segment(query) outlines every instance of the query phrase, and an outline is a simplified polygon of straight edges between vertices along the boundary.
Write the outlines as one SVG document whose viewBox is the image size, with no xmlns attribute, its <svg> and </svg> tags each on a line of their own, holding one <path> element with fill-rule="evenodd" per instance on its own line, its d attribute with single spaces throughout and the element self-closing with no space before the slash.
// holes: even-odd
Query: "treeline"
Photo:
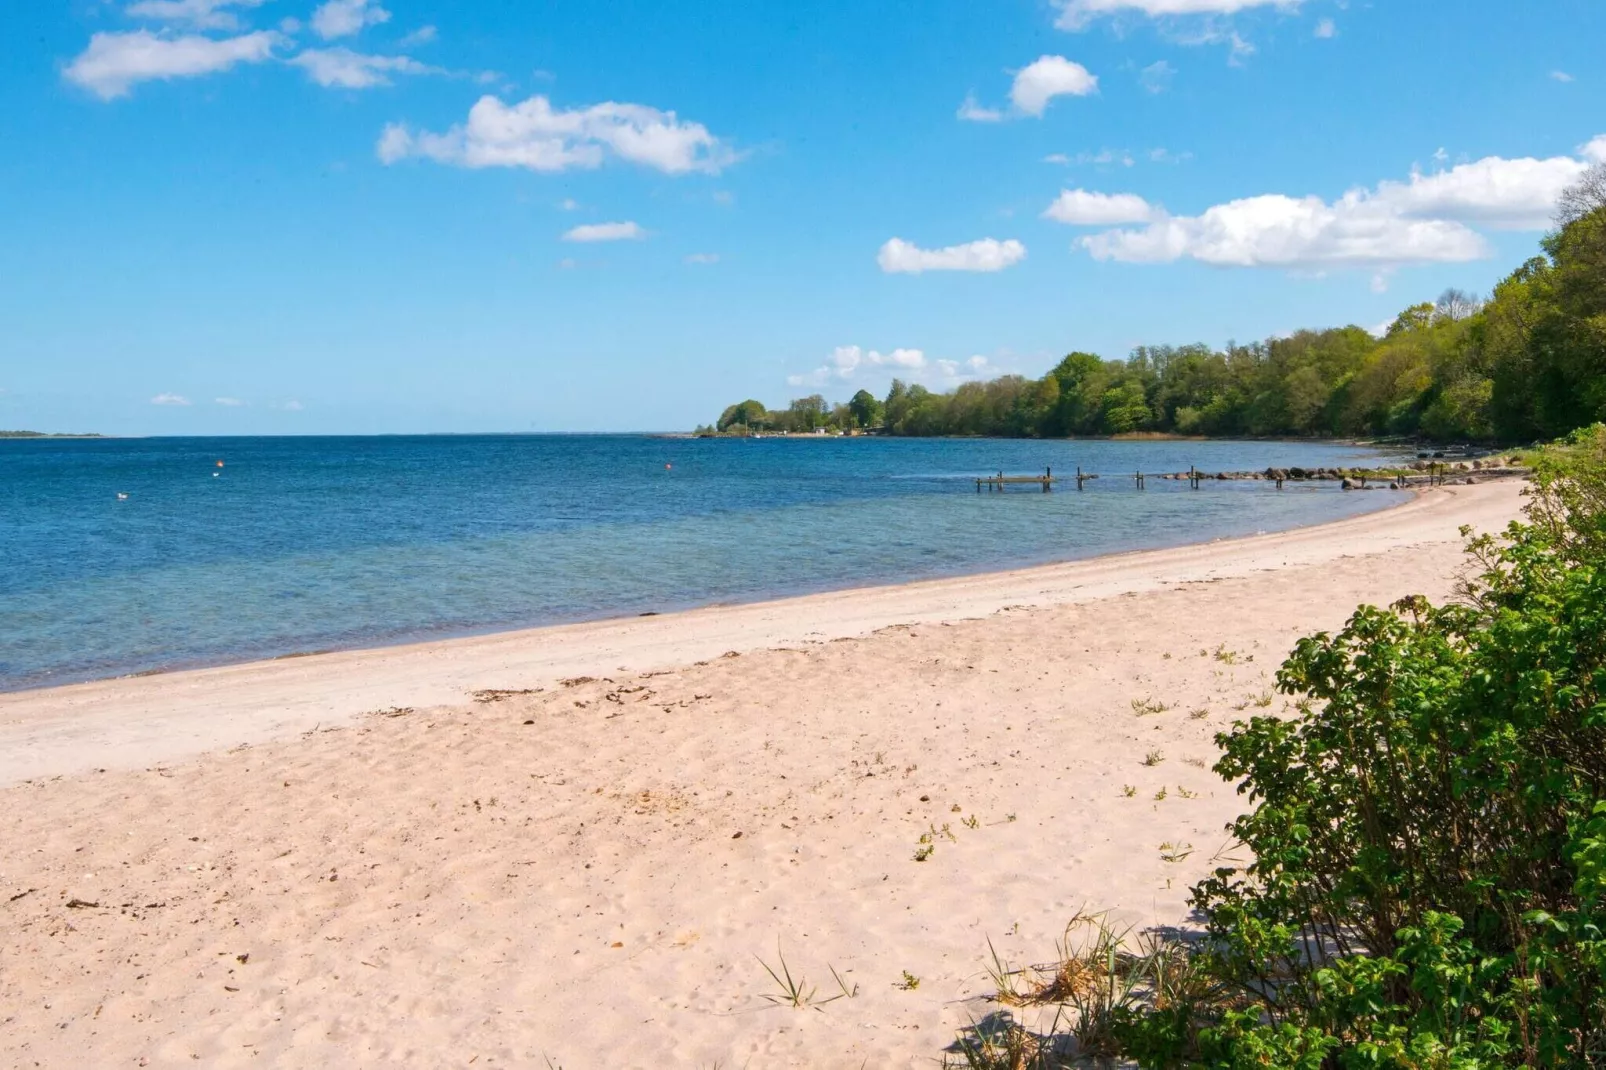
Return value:
<svg viewBox="0 0 1606 1070">
<path fill-rule="evenodd" d="M 861 390 L 848 402 L 830 405 L 820 395 L 794 400 L 786 410 L 770 411 L 753 399 L 729 406 L 708 433 L 878 429 L 894 435 L 1044 437 L 1155 432 L 1212 436 L 1419 436 L 1441 441 L 1515 442 L 1557 437 L 1606 417 L 1606 165 L 1596 165 L 1560 201 L 1557 229 L 1541 242 L 1543 252 L 1505 278 L 1485 301 L 1456 290 L 1402 311 L 1381 339 L 1357 326 L 1311 331 L 1218 350 L 1205 345 L 1137 347 L 1125 361 L 1073 351 L 1039 380 L 1013 374 L 940 393 L 895 379 L 885 400 Z"/>
</svg>

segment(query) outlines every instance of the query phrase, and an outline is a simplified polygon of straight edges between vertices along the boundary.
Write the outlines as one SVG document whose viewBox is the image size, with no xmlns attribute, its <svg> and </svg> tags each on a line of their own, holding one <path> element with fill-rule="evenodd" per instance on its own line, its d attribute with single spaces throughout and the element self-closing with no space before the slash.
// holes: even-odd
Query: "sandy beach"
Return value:
<svg viewBox="0 0 1606 1070">
<path fill-rule="evenodd" d="M 1044 960 L 1076 909 L 1105 909 L 1136 927 L 1184 922 L 1186 888 L 1228 850 L 1222 826 L 1244 805 L 1211 771 L 1214 734 L 1238 718 L 1286 709 L 1271 676 L 1297 636 L 1339 626 L 1357 603 L 1449 594 L 1462 567 L 1460 525 L 1496 531 L 1519 513 L 1518 482 L 1440 487 L 1388 511 L 1292 532 L 1003 573 L 401 647 L 334 653 L 0 696 L 0 1064 L 19 1066 L 567 1066 L 936 1066 L 959 1028 L 988 1014 L 987 941 L 1013 965 Z M 832 968 L 855 995 L 801 1010 L 769 1002 L 780 957 L 825 999 L 840 993 Z"/>
</svg>

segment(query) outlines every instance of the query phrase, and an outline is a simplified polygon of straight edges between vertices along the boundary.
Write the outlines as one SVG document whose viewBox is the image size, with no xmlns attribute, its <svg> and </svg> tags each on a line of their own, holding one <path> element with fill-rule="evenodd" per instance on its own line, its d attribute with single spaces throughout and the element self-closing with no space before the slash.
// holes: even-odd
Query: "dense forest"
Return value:
<svg viewBox="0 0 1606 1070">
<path fill-rule="evenodd" d="M 1561 198 L 1554 231 L 1541 241 L 1542 254 L 1525 262 L 1482 300 L 1457 290 L 1403 310 L 1380 339 L 1359 326 L 1314 330 L 1218 350 L 1203 344 L 1137 347 L 1125 361 L 1073 351 L 1039 380 L 1012 374 L 939 394 L 895 379 L 884 400 L 860 389 L 849 401 L 832 405 L 819 395 L 793 400 L 785 410 L 772 411 L 753 399 L 729 406 L 706 433 L 878 429 L 890 434 L 1054 437 L 1155 432 L 1212 436 L 1414 436 L 1441 441 L 1518 442 L 1558 436 L 1606 417 L 1606 165 L 1597 165 Z"/>
</svg>

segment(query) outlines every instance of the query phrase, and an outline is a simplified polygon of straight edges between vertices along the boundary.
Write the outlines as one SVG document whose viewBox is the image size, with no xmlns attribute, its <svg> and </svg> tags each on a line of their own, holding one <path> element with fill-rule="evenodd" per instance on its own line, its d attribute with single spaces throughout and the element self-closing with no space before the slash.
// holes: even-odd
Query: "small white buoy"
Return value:
<svg viewBox="0 0 1606 1070">
<path fill-rule="evenodd" d="M 216 478 L 221 474 L 215 471 L 212 474 L 213 477 Z"/>
<path fill-rule="evenodd" d="M 128 500 L 129 495 L 124 492 L 117 492 L 116 496 L 119 501 Z"/>
</svg>

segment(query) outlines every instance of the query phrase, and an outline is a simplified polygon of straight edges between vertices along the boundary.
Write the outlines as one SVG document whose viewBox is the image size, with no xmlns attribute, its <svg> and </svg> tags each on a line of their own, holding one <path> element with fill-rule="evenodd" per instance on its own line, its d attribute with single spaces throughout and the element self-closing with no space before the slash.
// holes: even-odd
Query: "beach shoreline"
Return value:
<svg viewBox="0 0 1606 1070">
<path fill-rule="evenodd" d="M 342 724 L 372 709 L 462 703 L 474 689 L 543 687 L 563 678 L 609 671 L 651 671 L 777 643 L 859 636 L 892 624 L 929 622 L 995 612 L 1005 605 L 1041 606 L 1130 593 L 1197 578 L 1196 573 L 1235 575 L 1284 542 L 1318 558 L 1348 533 L 1392 545 L 1421 513 L 1435 514 L 1472 488 L 1459 486 L 1427 492 L 1418 488 L 1401 504 L 1347 518 L 1262 534 L 987 572 L 806 594 L 765 601 L 710 605 L 645 616 L 627 616 L 370 647 L 321 651 L 197 668 L 122 676 L 0 693 L 0 787 L 33 778 L 178 760 L 214 749 L 259 742 L 322 725 Z M 1510 496 L 1499 490 L 1481 483 L 1475 497 Z"/>
</svg>

